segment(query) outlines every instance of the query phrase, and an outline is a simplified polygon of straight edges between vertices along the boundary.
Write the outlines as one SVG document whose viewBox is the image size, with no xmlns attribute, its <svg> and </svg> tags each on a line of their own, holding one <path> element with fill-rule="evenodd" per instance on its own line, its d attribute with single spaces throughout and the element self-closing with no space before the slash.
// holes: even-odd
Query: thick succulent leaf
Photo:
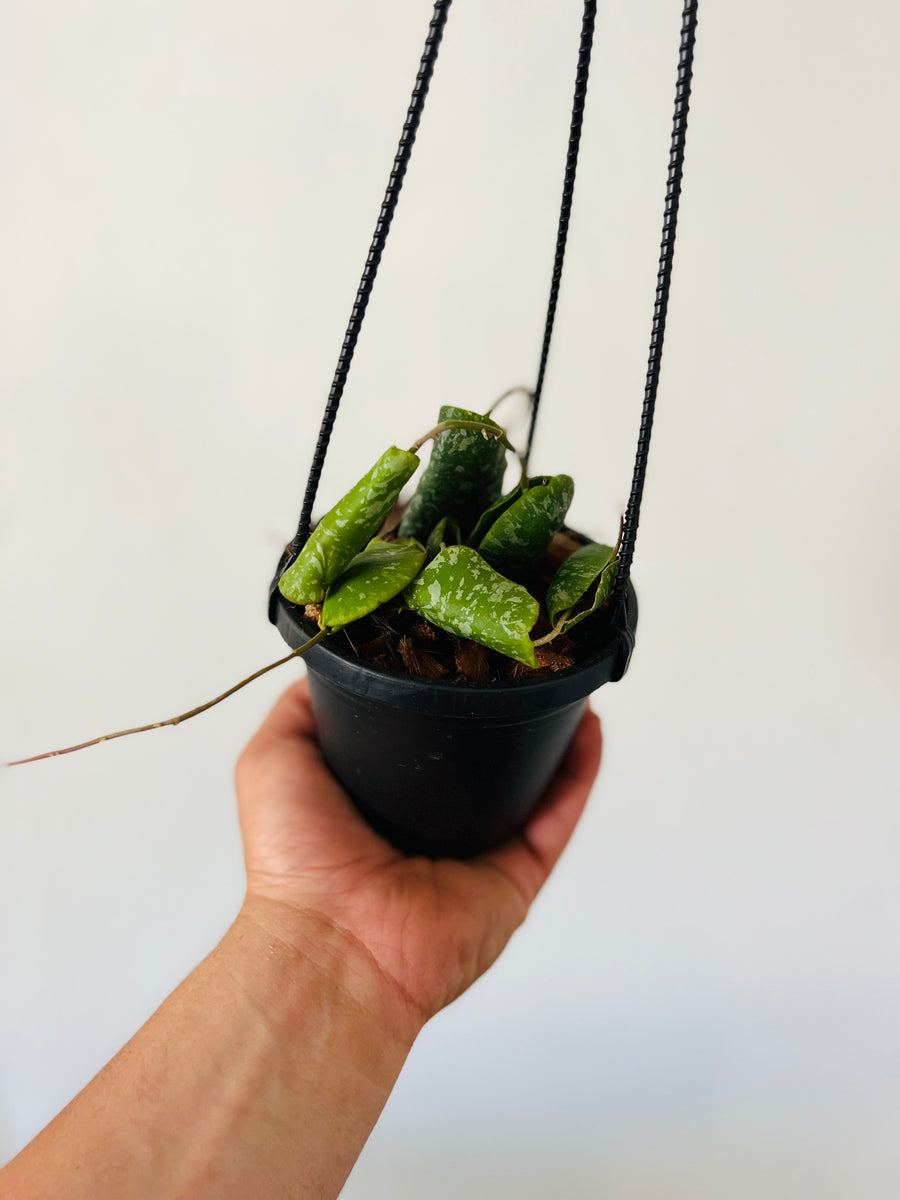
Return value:
<svg viewBox="0 0 900 1200">
<path fill-rule="evenodd" d="M 406 603 L 438 627 L 486 646 L 532 667 L 537 666 L 534 647 L 529 635 L 539 616 L 539 603 L 522 587 L 499 574 L 472 548 L 461 546 L 448 546 L 439 553 L 404 593 Z"/>
<path fill-rule="evenodd" d="M 610 597 L 615 582 L 618 566 L 618 561 L 614 561 L 606 569 L 601 576 L 588 606 L 582 609 L 569 612 L 562 621 L 560 632 L 565 633 L 598 610 Z"/>
<path fill-rule="evenodd" d="M 480 430 L 458 429 L 445 431 L 436 438 L 429 463 L 424 471 L 399 529 L 400 536 L 412 536 L 424 540 L 440 519 L 446 515 L 453 517 L 464 531 L 470 530 L 481 512 L 500 495 L 506 463 L 506 451 L 501 442 L 493 438 L 486 438 Z M 493 420 L 477 413 L 451 406 L 442 406 L 439 416 L 440 421 L 458 420 L 481 421 L 495 428 L 500 428 Z"/>
<path fill-rule="evenodd" d="M 583 547 L 566 558 L 556 572 L 547 590 L 546 605 L 548 615 L 554 624 L 562 613 L 573 608 L 581 602 L 585 595 L 613 559 L 615 552 L 613 547 L 597 543 L 593 543 Z"/>
<path fill-rule="evenodd" d="M 377 539 L 371 541 L 364 551 L 357 555 L 340 577 L 329 586 L 323 606 L 321 624 L 324 629 L 336 630 L 371 613 L 384 603 L 398 595 L 418 574 L 425 562 L 425 548 L 415 539 L 405 539 L 388 542 Z"/>
<path fill-rule="evenodd" d="M 426 543 L 426 559 L 430 562 L 440 551 L 443 545 L 453 545 L 460 544 L 462 540 L 459 524 L 452 517 L 443 517 L 431 532 Z"/>
<path fill-rule="evenodd" d="M 338 578 L 354 558 L 374 537 L 404 486 L 419 464 L 418 455 L 392 446 L 362 479 L 319 521 L 296 560 L 282 575 L 279 581 L 279 589 L 288 600 L 298 604 L 316 603 L 322 600 L 328 585 Z"/>
<path fill-rule="evenodd" d="M 610 596 L 617 572 L 616 552 L 613 547 L 596 543 L 584 547 L 568 557 L 559 567 L 548 589 L 546 605 L 551 622 L 564 632 L 598 609 Z"/>
<path fill-rule="evenodd" d="M 568 475 L 557 475 L 544 482 L 536 482 L 526 490 L 498 516 L 479 543 L 478 550 L 486 560 L 500 571 L 515 572 L 527 569 L 546 549 L 554 535 L 561 528 L 574 494 L 574 482 Z"/>
</svg>

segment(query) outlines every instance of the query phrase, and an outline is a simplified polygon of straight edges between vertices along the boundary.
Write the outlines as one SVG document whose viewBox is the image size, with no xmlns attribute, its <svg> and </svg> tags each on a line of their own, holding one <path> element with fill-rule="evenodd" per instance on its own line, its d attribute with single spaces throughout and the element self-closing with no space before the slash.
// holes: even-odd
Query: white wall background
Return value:
<svg viewBox="0 0 900 1200">
<path fill-rule="evenodd" d="M 355 1200 L 490 1198 L 895 1200 L 900 1191 L 900 896 L 898 547 L 898 163 L 900 9 L 888 0 L 706 3 L 702 6 L 682 218 L 658 418 L 636 564 L 643 625 L 629 678 L 596 696 L 608 739 L 601 780 L 573 847 L 501 964 L 426 1031 L 344 1195 Z M 315 431 L 406 105 L 430 10 L 426 0 L 303 2 L 280 0 L 8 0 L 0 6 L 0 248 L 1 758 L 29 753 L 179 711 L 280 653 L 263 609 L 267 579 L 296 518 Z M 0 1159 L 14 1153 L 87 1081 L 226 928 L 240 900 L 242 877 L 230 773 L 238 750 L 290 675 L 272 676 L 193 724 L 1 774 L 0 801 Z M 382 446 L 424 431 L 440 402 L 477 405 L 534 374 L 550 268 L 581 4 L 459 0 L 451 15 L 426 114 L 337 428 L 321 497 L 332 500 Z M 608 536 L 626 497 L 643 380 L 667 153 L 680 6 L 673 0 L 609 0 L 601 5 L 578 189 L 536 465 L 576 476 L 575 524 Z"/>
</svg>

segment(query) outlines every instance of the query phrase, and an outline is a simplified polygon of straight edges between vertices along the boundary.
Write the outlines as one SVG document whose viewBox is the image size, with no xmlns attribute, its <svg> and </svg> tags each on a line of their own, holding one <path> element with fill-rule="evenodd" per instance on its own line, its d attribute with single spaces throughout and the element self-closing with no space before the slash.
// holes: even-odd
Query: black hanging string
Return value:
<svg viewBox="0 0 900 1200">
<path fill-rule="evenodd" d="M 534 388 L 531 417 L 524 459 L 529 458 L 533 440 L 554 324 L 571 212 L 588 79 L 597 5 L 595 0 L 585 0 L 569 137 L 566 159 L 559 221 L 548 306 L 536 384 Z"/>
<path fill-rule="evenodd" d="M 691 87 L 698 0 L 684 0 L 674 113 L 656 290 L 642 413 L 631 490 L 625 514 L 614 600 L 620 606 L 624 601 L 629 579 L 645 477 L 660 372 L 673 262 Z"/>
<path fill-rule="evenodd" d="M 436 1 L 410 102 L 388 183 L 342 345 L 314 453 L 297 532 L 279 569 L 283 570 L 303 546 L 308 537 L 312 510 L 333 427 L 366 310 L 404 179 L 435 64 L 451 0 Z"/>
<path fill-rule="evenodd" d="M 633 643 L 633 631 L 626 627 L 624 608 L 639 518 L 660 370 L 671 279 L 687 127 L 697 16 L 698 0 L 684 0 L 674 115 L 654 308 L 643 405 L 631 490 L 624 520 L 614 601 L 620 615 L 615 623 L 626 642 Z M 343 342 L 318 437 L 296 535 L 283 556 L 272 585 L 273 599 L 278 577 L 303 546 L 308 536 L 311 515 L 330 438 L 363 320 L 400 193 L 434 67 L 451 0 L 436 0 L 411 100 L 385 194 Z M 531 450 L 554 324 L 571 211 L 596 14 L 596 0 L 585 0 L 568 147 L 551 285 L 526 452 Z M 627 651 L 621 669 L 627 666 Z"/>
</svg>

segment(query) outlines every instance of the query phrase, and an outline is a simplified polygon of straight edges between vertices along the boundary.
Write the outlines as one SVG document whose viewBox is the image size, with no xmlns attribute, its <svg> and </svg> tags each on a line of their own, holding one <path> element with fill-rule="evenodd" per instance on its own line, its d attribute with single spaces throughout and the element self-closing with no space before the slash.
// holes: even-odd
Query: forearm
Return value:
<svg viewBox="0 0 900 1200">
<path fill-rule="evenodd" d="M 218 947 L 167 1000 L 136 1036 L 35 1141 L 0 1175 L 0 1191 L 16 1200 L 137 1198 L 211 1200 L 215 1197 L 296 1198 L 337 1196 L 391 1090 L 418 1029 L 418 1022 L 392 984 L 347 945 L 345 936 L 314 917 L 293 922 L 265 906 L 247 906 Z"/>
</svg>

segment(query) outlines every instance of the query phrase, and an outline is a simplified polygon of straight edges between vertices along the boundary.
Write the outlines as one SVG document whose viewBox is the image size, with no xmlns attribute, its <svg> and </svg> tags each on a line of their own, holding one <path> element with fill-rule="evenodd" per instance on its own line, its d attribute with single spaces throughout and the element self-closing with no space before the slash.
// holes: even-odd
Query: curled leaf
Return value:
<svg viewBox="0 0 900 1200">
<path fill-rule="evenodd" d="M 459 524 L 451 517 L 443 517 L 430 533 L 426 545 L 426 557 L 429 562 L 438 554 L 443 545 L 452 545 L 459 544 L 462 540 Z"/>
<path fill-rule="evenodd" d="M 471 533 L 466 539 L 467 544 L 476 549 L 494 523 L 521 497 L 525 489 L 525 484 L 546 482 L 547 477 L 536 477 L 532 480 L 520 480 L 512 490 L 499 498 L 482 513 Z"/>
<path fill-rule="evenodd" d="M 554 576 L 547 591 L 546 604 L 548 615 L 553 625 L 561 631 L 569 629 L 595 611 L 610 597 L 617 570 L 616 551 L 614 547 L 593 542 L 570 555 L 561 565 Z"/>
<path fill-rule="evenodd" d="M 364 551 L 357 555 L 339 578 L 329 586 L 322 609 L 321 626 L 334 631 L 373 612 L 383 603 L 398 595 L 418 574 L 425 562 L 425 550 L 415 539 L 405 539 L 386 542 L 376 538 L 371 541 Z"/>
<path fill-rule="evenodd" d="M 461 546 L 448 546 L 439 553 L 404 593 L 406 603 L 438 627 L 462 637 L 470 639 L 530 666 L 537 666 L 534 647 L 529 635 L 539 616 L 539 604 L 524 588 L 500 575 L 472 548 Z"/>
<path fill-rule="evenodd" d="M 479 553 L 498 570 L 506 572 L 518 572 L 527 569 L 546 549 L 555 533 L 561 528 L 574 494 L 574 483 L 570 476 L 563 474 L 551 477 L 538 477 L 529 481 L 529 486 L 507 504 L 494 519 L 478 544 Z"/>
<path fill-rule="evenodd" d="M 337 578 L 377 532 L 400 492 L 419 464 L 417 454 L 391 446 L 372 468 L 318 523 L 297 558 L 279 579 L 279 590 L 289 600 L 299 605 L 322 601 L 327 587 Z"/>
<path fill-rule="evenodd" d="M 451 516 L 466 533 L 472 528 L 481 512 L 500 495 L 506 462 L 506 452 L 502 443 L 476 429 L 449 429 L 436 438 L 429 463 L 423 473 L 399 529 L 400 536 L 412 536 L 424 540 L 443 516 Z M 453 406 L 442 406 L 439 421 L 468 420 L 480 421 L 499 430 L 499 426 L 488 417 Z"/>
</svg>

